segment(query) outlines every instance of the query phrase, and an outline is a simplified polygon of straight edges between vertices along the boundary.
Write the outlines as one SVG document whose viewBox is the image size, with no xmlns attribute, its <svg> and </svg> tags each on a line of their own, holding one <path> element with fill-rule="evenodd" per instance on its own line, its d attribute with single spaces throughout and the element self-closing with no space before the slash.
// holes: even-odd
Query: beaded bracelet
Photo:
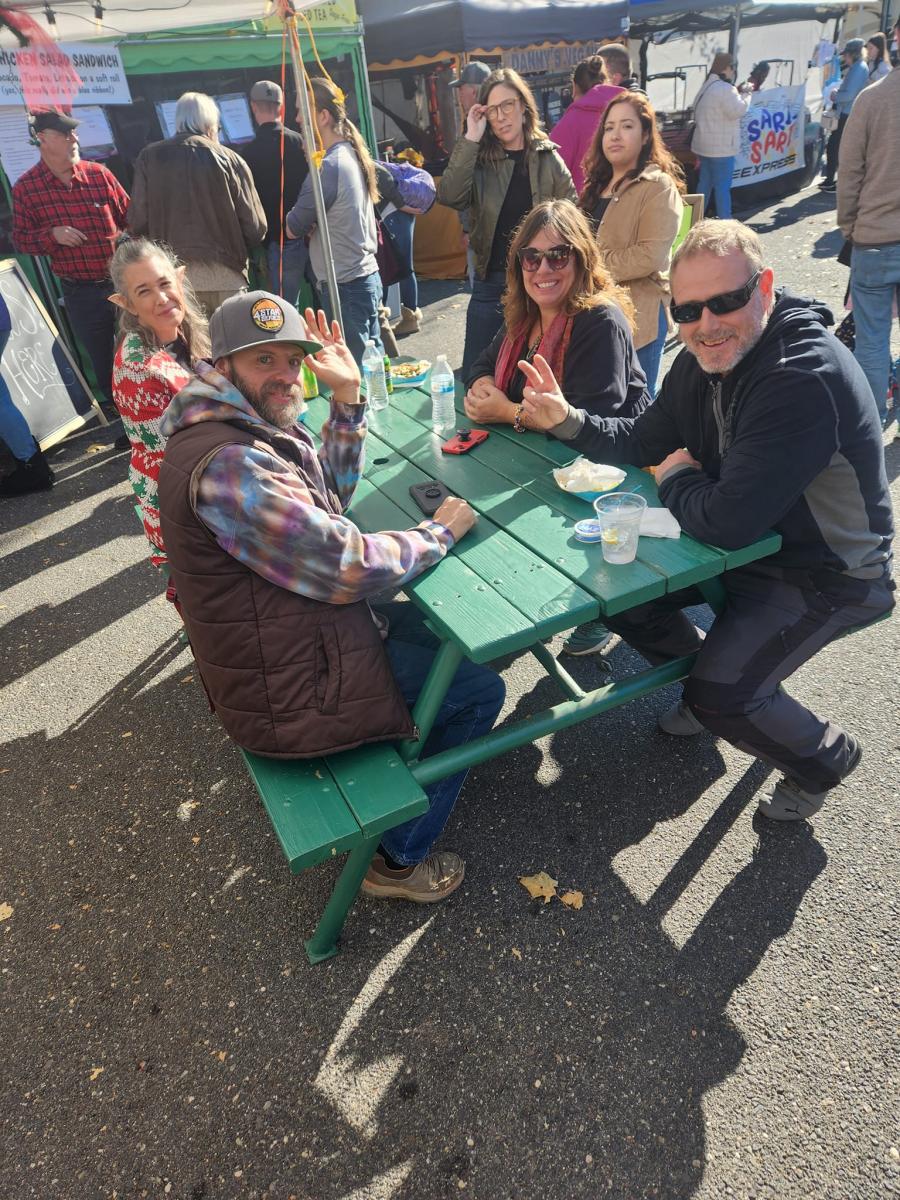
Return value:
<svg viewBox="0 0 900 1200">
<path fill-rule="evenodd" d="M 515 432 L 520 433 L 526 432 L 526 427 L 523 422 L 523 404 L 520 403 L 516 406 L 514 416 L 513 427 Z"/>
</svg>

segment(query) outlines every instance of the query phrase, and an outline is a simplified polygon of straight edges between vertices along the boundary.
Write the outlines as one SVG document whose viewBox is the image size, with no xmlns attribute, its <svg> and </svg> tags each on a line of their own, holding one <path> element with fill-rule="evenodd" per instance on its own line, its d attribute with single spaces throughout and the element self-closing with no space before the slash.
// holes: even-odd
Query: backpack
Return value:
<svg viewBox="0 0 900 1200">
<path fill-rule="evenodd" d="M 433 179 L 427 171 L 408 163 L 390 162 L 384 164 L 392 175 L 396 186 L 405 204 L 418 210 L 423 213 L 428 211 L 436 201 L 436 187 Z"/>
</svg>

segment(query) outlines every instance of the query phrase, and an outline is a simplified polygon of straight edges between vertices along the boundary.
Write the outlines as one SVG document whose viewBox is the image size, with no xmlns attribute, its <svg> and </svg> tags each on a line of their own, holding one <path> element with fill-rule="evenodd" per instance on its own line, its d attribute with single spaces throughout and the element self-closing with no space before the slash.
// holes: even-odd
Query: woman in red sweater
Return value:
<svg viewBox="0 0 900 1200">
<path fill-rule="evenodd" d="M 171 250 L 145 238 L 128 239 L 118 247 L 109 266 L 115 291 L 109 299 L 120 307 L 120 334 L 113 367 L 113 397 L 131 446 L 129 477 L 139 504 L 151 550 L 151 561 L 160 567 L 167 563 L 159 523 L 157 481 L 166 443 L 158 425 L 172 398 L 193 378 L 194 363 L 210 353 L 207 325 L 189 283 L 184 278 L 185 267 L 178 263 Z"/>
</svg>

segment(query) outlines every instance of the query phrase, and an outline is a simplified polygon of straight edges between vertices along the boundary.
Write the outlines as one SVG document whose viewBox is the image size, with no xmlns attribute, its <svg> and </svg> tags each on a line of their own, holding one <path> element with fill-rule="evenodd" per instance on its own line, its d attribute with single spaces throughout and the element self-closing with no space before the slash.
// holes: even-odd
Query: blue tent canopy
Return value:
<svg viewBox="0 0 900 1200">
<path fill-rule="evenodd" d="M 370 61 L 383 63 L 441 54 L 528 46 L 548 42 L 583 42 L 619 36 L 627 30 L 628 0 L 418 0 L 359 0 L 358 6 L 364 23 L 366 52 Z"/>
<path fill-rule="evenodd" d="M 632 37 L 645 37 L 655 32 L 677 29 L 686 32 L 727 28 L 734 19 L 736 11 L 740 9 L 741 24 L 747 26 L 774 24 L 791 21 L 814 20 L 824 22 L 842 14 L 849 6 L 851 0 L 735 0 L 734 4 L 722 0 L 630 0 L 629 9 Z"/>
</svg>

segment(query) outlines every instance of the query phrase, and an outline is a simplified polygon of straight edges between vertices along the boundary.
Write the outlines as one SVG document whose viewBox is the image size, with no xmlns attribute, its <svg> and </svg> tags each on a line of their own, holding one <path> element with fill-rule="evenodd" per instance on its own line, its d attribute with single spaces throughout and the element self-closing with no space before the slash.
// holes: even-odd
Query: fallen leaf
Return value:
<svg viewBox="0 0 900 1200">
<path fill-rule="evenodd" d="M 50 930 L 54 931 L 58 931 L 62 926 L 58 923 L 54 923 L 49 926 Z"/>
<path fill-rule="evenodd" d="M 551 878 L 544 870 L 530 876 L 519 877 L 519 881 L 526 889 L 533 899 L 543 897 L 545 904 L 549 902 L 551 898 L 557 895 L 556 888 L 558 881 Z"/>
<path fill-rule="evenodd" d="M 91 455 L 104 452 L 110 447 L 104 444 L 95 443 L 88 446 L 85 451 L 86 455 Z"/>
<path fill-rule="evenodd" d="M 94 1067 L 90 1073 L 90 1081 L 92 1082 L 96 1080 L 106 1069 L 102 1067 Z"/>
<path fill-rule="evenodd" d="M 128 738 L 132 736 L 134 736 L 133 735 L 132 731 L 127 731 L 120 734 L 121 738 Z"/>
<path fill-rule="evenodd" d="M 193 674 L 189 674 L 179 681 L 183 684 L 187 684 L 193 681 Z"/>
<path fill-rule="evenodd" d="M 520 961 L 522 961 L 522 954 L 519 949 L 515 947 L 511 949 L 511 953 L 514 957 Z"/>
<path fill-rule="evenodd" d="M 198 836 L 194 836 L 191 840 L 193 844 L 197 845 L 201 842 L 201 838 Z"/>
<path fill-rule="evenodd" d="M 562 903 L 568 907 L 578 910 L 582 909 L 584 901 L 583 893 L 579 891 L 567 891 L 559 897 Z"/>
<path fill-rule="evenodd" d="M 221 1050 L 214 1052 L 215 1057 L 221 1062 L 225 1061 L 227 1056 L 227 1052 Z"/>
<path fill-rule="evenodd" d="M 9 919 L 12 915 L 14 910 L 12 906 L 5 902 L 0 903 L 0 921 Z"/>
</svg>

